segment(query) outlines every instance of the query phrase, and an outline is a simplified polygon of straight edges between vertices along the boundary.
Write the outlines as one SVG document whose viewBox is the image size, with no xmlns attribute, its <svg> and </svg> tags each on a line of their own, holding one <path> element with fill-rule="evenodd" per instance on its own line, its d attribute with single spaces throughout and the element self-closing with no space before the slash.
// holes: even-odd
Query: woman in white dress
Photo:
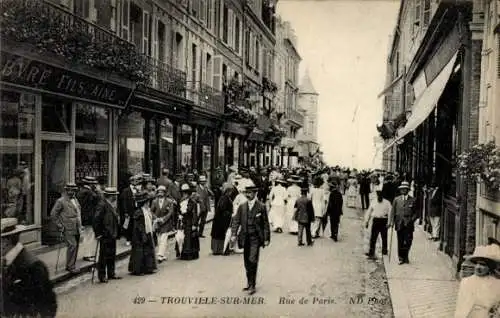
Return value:
<svg viewBox="0 0 500 318">
<path fill-rule="evenodd" d="M 315 238 L 320 237 L 321 228 L 323 228 L 323 233 L 325 228 L 322 221 L 324 218 L 326 211 L 326 203 L 327 198 L 325 195 L 325 190 L 322 185 L 322 178 L 316 178 L 313 182 L 313 186 L 310 191 L 310 198 L 312 202 L 315 218 L 314 223 L 312 228 L 312 232 Z"/>
<path fill-rule="evenodd" d="M 347 196 L 347 206 L 351 208 L 355 208 L 357 207 L 358 197 L 358 184 L 357 180 L 353 174 L 351 174 L 347 182 L 348 187 Z"/>
<path fill-rule="evenodd" d="M 287 195 L 286 214 L 286 218 L 288 230 L 289 233 L 298 234 L 298 223 L 293 219 L 295 212 L 295 203 L 297 199 L 301 196 L 301 190 L 298 185 L 300 181 L 297 176 L 292 178 L 287 181 L 291 184 L 287 189 Z"/>
<path fill-rule="evenodd" d="M 275 186 L 273 186 L 270 192 L 269 197 L 271 203 L 271 207 L 269 213 L 269 221 L 273 231 L 278 233 L 282 233 L 284 224 L 285 213 L 287 194 L 286 188 L 282 185 L 286 182 L 282 179 L 278 179 Z"/>
</svg>

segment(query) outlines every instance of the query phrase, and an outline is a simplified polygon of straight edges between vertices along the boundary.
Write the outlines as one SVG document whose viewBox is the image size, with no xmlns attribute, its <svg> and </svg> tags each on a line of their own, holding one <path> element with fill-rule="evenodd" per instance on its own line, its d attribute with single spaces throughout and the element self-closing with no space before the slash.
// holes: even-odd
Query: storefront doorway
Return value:
<svg viewBox="0 0 500 318">
<path fill-rule="evenodd" d="M 44 229 L 42 232 L 42 244 L 47 245 L 53 245 L 57 239 L 57 230 L 50 218 L 51 211 L 56 201 L 62 194 L 65 184 L 69 181 L 70 142 L 53 140 L 42 140 L 42 165 L 41 169 L 42 173 L 42 226 Z"/>
</svg>

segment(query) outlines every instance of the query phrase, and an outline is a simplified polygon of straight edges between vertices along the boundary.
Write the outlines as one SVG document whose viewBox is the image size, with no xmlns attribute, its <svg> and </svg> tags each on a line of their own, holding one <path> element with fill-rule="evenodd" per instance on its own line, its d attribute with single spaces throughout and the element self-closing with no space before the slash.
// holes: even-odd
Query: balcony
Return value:
<svg viewBox="0 0 500 318">
<path fill-rule="evenodd" d="M 149 81 L 149 73 L 145 61 L 144 56 L 136 51 L 134 44 L 120 38 L 111 32 L 85 20 L 62 8 L 47 2 L 38 0 L 5 0 L 0 3 L 0 28 L 2 38 L 17 42 L 27 43 L 36 46 L 37 52 L 50 52 L 63 58 L 72 63 L 82 64 L 108 72 L 115 73 L 132 81 L 141 83 Z"/>
<path fill-rule="evenodd" d="M 150 87 L 165 93 L 171 94 L 178 97 L 186 98 L 186 73 L 173 67 L 168 64 L 158 60 L 151 57 L 145 56 L 147 69 L 149 70 L 150 76 L 149 80 L 145 84 Z"/>
<path fill-rule="evenodd" d="M 69 62 L 88 66 L 105 72 L 114 73 L 138 84 L 143 84 L 154 89 L 180 97 L 185 97 L 185 89 L 186 77 L 185 73 L 139 52 L 134 44 L 119 37 L 112 32 L 88 21 L 63 8 L 42 0 L 5 0 L 0 3 L 0 33 L 2 38 L 17 42 L 27 43 L 35 46 L 39 53 L 49 52 L 59 56 Z"/>
<path fill-rule="evenodd" d="M 299 111 L 295 110 L 290 110 L 286 115 L 286 120 L 293 125 L 297 126 L 298 128 L 303 127 L 304 123 L 304 117 Z"/>
<path fill-rule="evenodd" d="M 191 87 L 187 89 L 187 98 L 195 103 L 196 106 L 203 111 L 218 115 L 224 115 L 224 98 L 222 92 L 204 83 L 192 82 Z"/>
</svg>

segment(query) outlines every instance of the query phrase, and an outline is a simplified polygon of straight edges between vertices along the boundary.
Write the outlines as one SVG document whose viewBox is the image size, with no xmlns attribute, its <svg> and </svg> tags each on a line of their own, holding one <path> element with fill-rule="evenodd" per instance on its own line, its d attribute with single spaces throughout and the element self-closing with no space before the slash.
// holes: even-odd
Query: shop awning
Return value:
<svg viewBox="0 0 500 318">
<path fill-rule="evenodd" d="M 403 74 L 401 74 L 395 79 L 386 87 L 383 90 L 377 97 L 378 98 L 382 97 L 390 91 L 391 91 L 394 86 L 403 78 Z"/>
<path fill-rule="evenodd" d="M 385 151 L 392 147 L 396 143 L 406 136 L 406 135 L 414 130 L 428 117 L 435 107 L 440 98 L 453 71 L 458 53 L 456 52 L 448 63 L 434 80 L 422 93 L 416 100 L 412 109 L 412 113 L 407 122 L 406 125 L 397 132 L 397 137 L 384 148 Z"/>
</svg>

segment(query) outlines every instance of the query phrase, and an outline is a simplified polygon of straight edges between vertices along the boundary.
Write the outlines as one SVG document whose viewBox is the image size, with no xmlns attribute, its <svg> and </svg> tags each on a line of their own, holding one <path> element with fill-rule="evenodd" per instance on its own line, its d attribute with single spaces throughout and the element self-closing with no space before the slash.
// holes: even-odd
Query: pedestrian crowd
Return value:
<svg viewBox="0 0 500 318">
<path fill-rule="evenodd" d="M 271 232 L 297 234 L 297 246 L 313 246 L 314 240 L 323 237 L 330 222 L 330 238 L 335 242 L 339 240 L 339 227 L 346 195 L 346 206 L 366 210 L 365 226 L 371 228 L 367 256 L 371 259 L 375 258 L 375 245 L 379 235 L 382 239 L 382 254 L 388 254 L 388 231 L 392 226 L 396 229 L 399 264 L 408 264 L 416 221 L 420 216 L 420 206 L 412 195 L 415 191 L 414 186 L 404 176 L 378 171 L 359 171 L 334 167 L 285 169 L 281 168 L 249 168 L 232 166 L 227 173 L 217 168 L 208 185 L 207 174 L 184 173 L 172 176 L 166 168 L 158 180 L 145 173 L 130 176 L 128 185 L 119 191 L 92 177 L 85 177 L 80 187 L 74 184 L 66 184 L 64 192 L 52 207 L 51 216 L 60 233 L 60 238 L 66 245 L 66 270 L 74 273 L 78 250 L 82 247 L 85 261 L 93 262 L 99 283 L 120 279 L 115 270 L 117 240 L 123 236 L 131 247 L 128 270 L 131 275 L 148 275 L 157 272 L 158 264 L 167 260 L 169 247 L 174 246 L 176 257 L 181 260 L 197 260 L 200 254 L 200 239 L 205 238 L 205 227 L 212 199 L 214 203 L 214 215 L 211 230 L 211 250 L 213 255 L 243 254 L 247 283 L 243 290 L 251 295 L 255 293 L 260 249 L 270 245 Z M 19 235 L 28 229 L 14 218 L 4 218 L 1 223 L 2 245 L 2 279 L 3 297 L 1 307 L 3 316 L 22 314 L 32 316 L 55 317 L 57 304 L 46 266 L 27 251 L 19 241 Z M 487 250 L 478 250 L 471 259 L 476 265 L 476 273 L 493 273 L 492 277 L 498 278 L 498 267 L 500 256 L 491 263 L 492 246 Z M 435 195 L 438 188 L 434 188 L 431 199 Z M 439 224 L 437 219 L 432 226 Z"/>
</svg>

